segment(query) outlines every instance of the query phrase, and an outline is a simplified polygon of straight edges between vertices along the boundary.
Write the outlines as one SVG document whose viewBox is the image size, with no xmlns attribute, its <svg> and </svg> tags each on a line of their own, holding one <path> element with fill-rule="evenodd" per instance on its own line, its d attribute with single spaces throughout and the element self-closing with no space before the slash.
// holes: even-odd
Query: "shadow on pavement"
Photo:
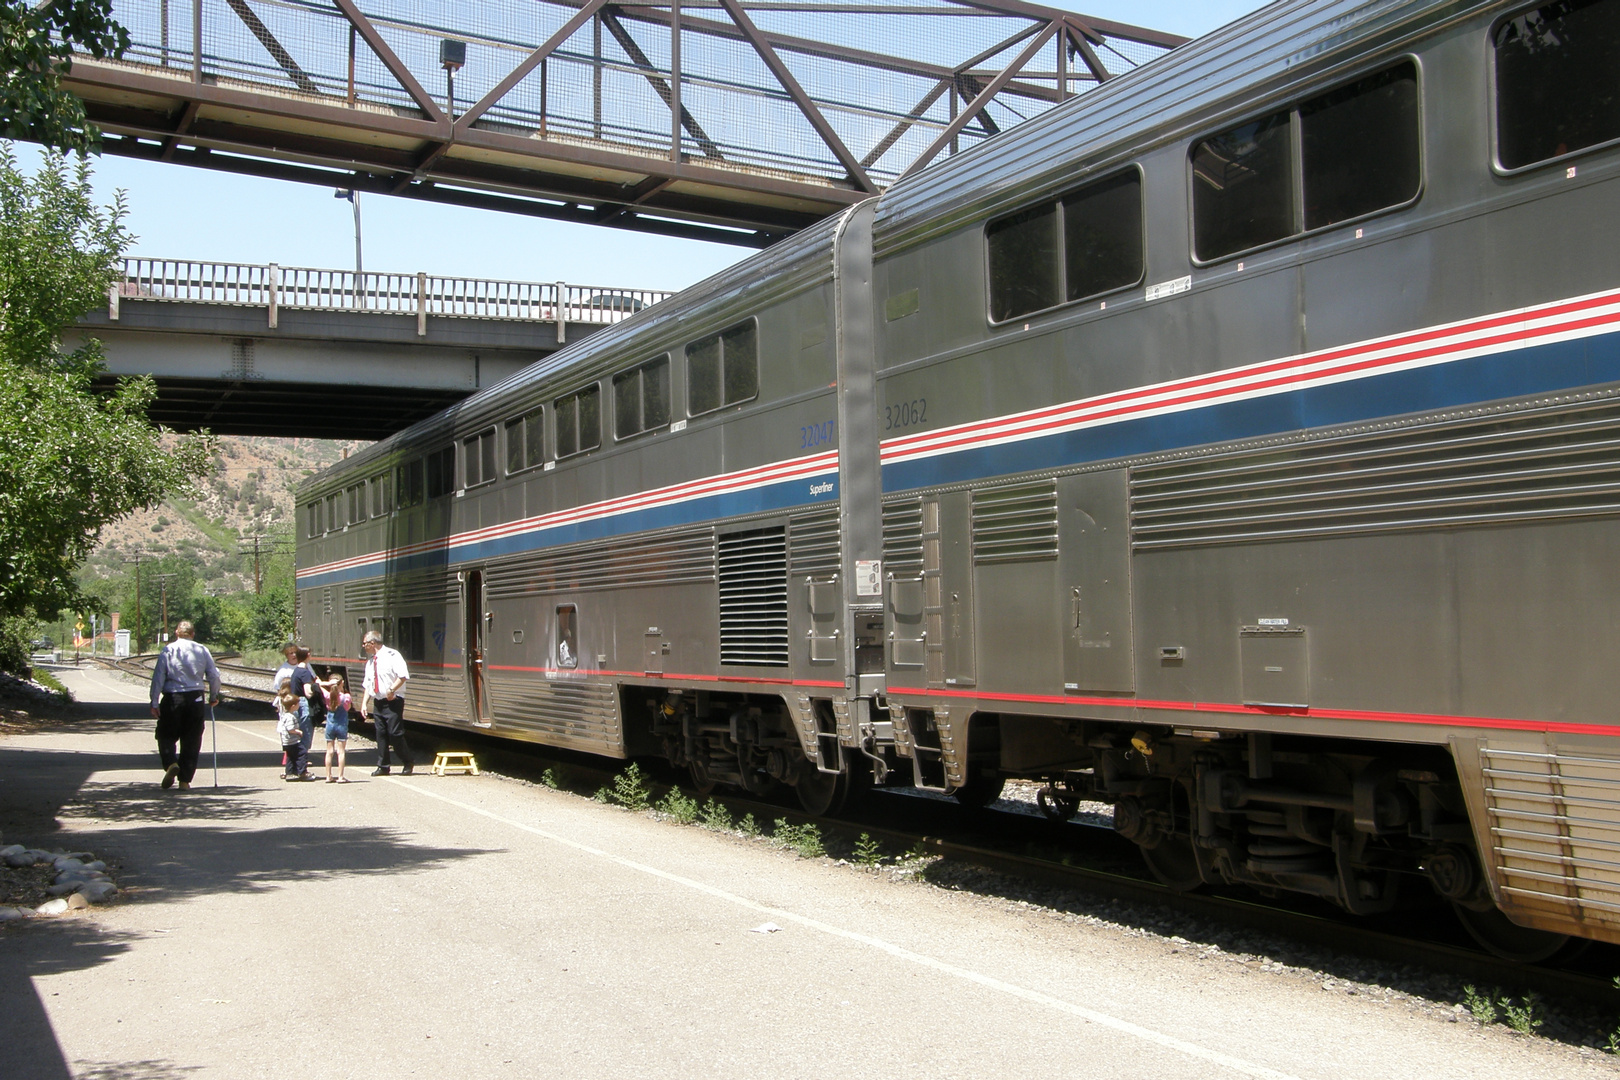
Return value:
<svg viewBox="0 0 1620 1080">
<path fill-rule="evenodd" d="M 66 919 L 43 923 L 8 925 L 0 936 L 0 1003 L 0 1046 L 4 1046 L 8 1075 L 36 1080 L 68 1080 L 75 1075 L 64 1058 L 34 979 L 99 966 L 128 950 L 134 935 L 107 933 L 90 921 Z M 154 1077 L 178 1075 L 172 1072 L 111 1074 Z"/>
</svg>

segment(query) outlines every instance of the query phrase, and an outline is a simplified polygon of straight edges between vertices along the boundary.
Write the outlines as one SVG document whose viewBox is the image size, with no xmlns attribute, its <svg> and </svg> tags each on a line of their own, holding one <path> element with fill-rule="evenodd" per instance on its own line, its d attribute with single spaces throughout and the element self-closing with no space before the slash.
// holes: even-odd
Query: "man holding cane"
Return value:
<svg viewBox="0 0 1620 1080">
<path fill-rule="evenodd" d="M 164 773 L 161 786 L 169 790 L 178 779 L 180 790 L 188 790 L 195 773 L 209 707 L 218 705 L 221 699 L 220 677 L 210 652 L 194 640 L 194 626 L 189 620 L 183 620 L 175 627 L 175 639 L 162 650 L 154 666 L 151 682 L 151 714 L 157 721 L 155 733 Z"/>
</svg>

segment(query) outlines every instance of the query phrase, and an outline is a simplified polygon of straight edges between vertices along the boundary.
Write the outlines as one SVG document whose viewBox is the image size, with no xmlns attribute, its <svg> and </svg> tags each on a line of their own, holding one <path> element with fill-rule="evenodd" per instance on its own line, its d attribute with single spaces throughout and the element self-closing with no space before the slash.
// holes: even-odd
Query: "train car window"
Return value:
<svg viewBox="0 0 1620 1080">
<path fill-rule="evenodd" d="M 334 492 L 326 497 L 326 509 L 325 518 L 328 531 L 337 531 L 346 527 L 347 522 L 342 503 L 343 497 L 342 492 Z"/>
<path fill-rule="evenodd" d="M 322 507 L 321 501 L 317 500 L 306 505 L 306 534 L 309 539 L 321 536 L 323 532 L 321 511 Z"/>
<path fill-rule="evenodd" d="M 696 415 L 752 399 L 758 395 L 758 365 L 757 328 L 753 319 L 721 332 L 688 344 L 685 349 L 687 369 L 689 415 Z"/>
<path fill-rule="evenodd" d="M 455 489 L 455 449 L 453 445 L 429 453 L 425 458 L 425 494 L 428 499 L 440 497 L 448 494 Z"/>
<path fill-rule="evenodd" d="M 1060 296 L 1057 206 L 1053 203 L 1034 208 L 991 222 L 986 229 L 992 319 L 998 322 L 1057 305 Z"/>
<path fill-rule="evenodd" d="M 991 321 L 1000 322 L 1135 284 L 1142 279 L 1145 264 L 1139 171 L 1130 169 L 1089 184 L 1053 200 L 989 222 L 986 229 Z"/>
<path fill-rule="evenodd" d="M 573 394 L 555 401 L 554 406 L 556 421 L 556 455 L 559 459 L 597 448 L 601 444 L 600 385 L 593 384 Z"/>
<path fill-rule="evenodd" d="M 371 497 L 371 513 L 373 517 L 382 517 L 390 513 L 392 509 L 392 501 L 391 478 L 389 473 L 385 472 L 375 475 L 369 481 Z"/>
<path fill-rule="evenodd" d="M 367 519 L 367 502 L 365 485 L 363 482 L 352 486 L 348 489 L 348 524 L 359 524 Z"/>
<path fill-rule="evenodd" d="M 1132 169 L 1086 187 L 1061 199 L 1064 244 L 1065 300 L 1075 301 L 1136 284 L 1145 272 L 1140 174 Z"/>
<path fill-rule="evenodd" d="M 425 617 L 420 616 L 402 617 L 397 620 L 398 643 L 396 647 L 406 661 L 420 663 L 425 661 Z"/>
<path fill-rule="evenodd" d="M 541 465 L 544 460 L 544 412 L 538 408 L 531 412 L 507 422 L 505 426 L 508 474 L 518 472 Z"/>
<path fill-rule="evenodd" d="M 1534 8 L 1497 25 L 1494 34 L 1498 161 L 1502 168 L 1516 169 L 1620 138 L 1620 89 L 1614 74 L 1620 67 L 1620 3 L 1615 0 L 1563 0 Z"/>
<path fill-rule="evenodd" d="M 464 439 L 462 443 L 463 487 L 470 488 L 494 481 L 498 476 L 496 462 L 495 429 L 491 428 L 476 435 Z"/>
<path fill-rule="evenodd" d="M 1195 251 L 1200 259 L 1210 260 L 1287 237 L 1295 233 L 1292 190 L 1292 112 L 1279 112 L 1205 138 L 1195 144 L 1192 156 Z"/>
<path fill-rule="evenodd" d="M 575 668 L 578 664 L 577 621 L 577 609 L 573 604 L 556 607 L 557 621 L 557 663 L 560 668 Z"/>
<path fill-rule="evenodd" d="M 622 439 L 666 426 L 670 422 L 669 359 L 668 354 L 615 376 L 613 380 L 615 438 Z"/>
<path fill-rule="evenodd" d="M 421 459 L 416 459 L 397 466 L 395 473 L 397 506 L 402 509 L 416 506 L 422 502 L 424 486 L 424 467 Z"/>
<path fill-rule="evenodd" d="M 1418 192 L 1421 177 L 1417 74 L 1415 64 L 1408 61 L 1302 104 L 1299 108 L 1303 180 L 1305 229 L 1321 228 L 1410 201 Z"/>
</svg>

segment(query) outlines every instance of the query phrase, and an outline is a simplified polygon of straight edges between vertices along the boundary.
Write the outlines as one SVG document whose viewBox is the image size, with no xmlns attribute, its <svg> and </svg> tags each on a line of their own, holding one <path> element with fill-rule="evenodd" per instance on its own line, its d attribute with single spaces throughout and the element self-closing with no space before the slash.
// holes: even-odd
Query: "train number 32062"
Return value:
<svg viewBox="0 0 1620 1080">
<path fill-rule="evenodd" d="M 927 398 L 918 398 L 885 406 L 885 430 L 901 429 L 926 423 Z"/>
</svg>

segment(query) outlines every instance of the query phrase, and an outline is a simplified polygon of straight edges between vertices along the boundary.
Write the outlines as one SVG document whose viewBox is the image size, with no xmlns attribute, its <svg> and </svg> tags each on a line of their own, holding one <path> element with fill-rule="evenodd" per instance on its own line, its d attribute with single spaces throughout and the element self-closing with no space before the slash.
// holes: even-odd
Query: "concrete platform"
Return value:
<svg viewBox="0 0 1620 1080">
<path fill-rule="evenodd" d="M 161 792 L 142 686 L 102 671 L 64 677 L 92 715 L 0 741 L 0 824 L 7 840 L 89 850 L 120 863 L 121 903 L 86 914 L 0 926 L 0 1075 L 50 1080 L 61 1077 L 579 1077 L 1084 1077 L 1088 1080 L 1406 1077 L 1428 1080 L 1616 1076 L 1609 1058 L 1325 989 L 1313 979 L 1206 960 L 1166 942 L 817 860 L 802 860 L 767 845 L 658 820 L 494 776 L 369 778 L 370 753 L 358 754 L 351 785 L 283 784 L 271 720 L 220 721 L 221 787 Z"/>
</svg>

